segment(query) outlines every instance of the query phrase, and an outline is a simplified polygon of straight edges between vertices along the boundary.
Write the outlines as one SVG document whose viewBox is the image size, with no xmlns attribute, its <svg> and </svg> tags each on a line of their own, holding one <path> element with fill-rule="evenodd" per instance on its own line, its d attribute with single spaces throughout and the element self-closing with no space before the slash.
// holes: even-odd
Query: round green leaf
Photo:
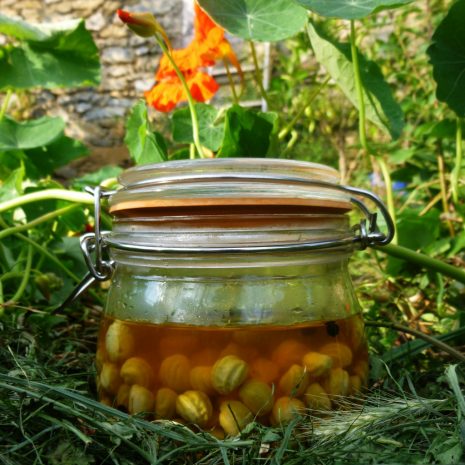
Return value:
<svg viewBox="0 0 465 465">
<path fill-rule="evenodd" d="M 453 5 L 444 19 L 439 25 L 432 37 L 432 43 L 427 51 L 430 61 L 433 66 L 433 76 L 437 84 L 437 88 L 436 95 L 439 100 L 446 103 L 459 117 L 465 117 L 465 4 L 465 0 L 460 0 Z"/>
<path fill-rule="evenodd" d="M 322 16 L 338 18 L 350 20 L 362 18 L 382 10 L 396 8 L 412 2 L 414 0 L 295 0 L 302 6 Z"/>
<path fill-rule="evenodd" d="M 215 21 L 232 34 L 247 40 L 262 41 L 278 41 L 292 36 L 301 30 L 307 20 L 307 12 L 292 0 L 219 0 L 199 0 L 199 4 Z"/>
<path fill-rule="evenodd" d="M 58 117 L 53 118 L 49 117 L 43 117 L 38 119 L 21 122 L 18 122 L 8 117 L 4 117 L 0 123 L 0 151 L 19 150 L 32 149 L 38 147 L 44 146 L 49 144 L 60 136 L 64 128 L 64 121 Z"/>
</svg>

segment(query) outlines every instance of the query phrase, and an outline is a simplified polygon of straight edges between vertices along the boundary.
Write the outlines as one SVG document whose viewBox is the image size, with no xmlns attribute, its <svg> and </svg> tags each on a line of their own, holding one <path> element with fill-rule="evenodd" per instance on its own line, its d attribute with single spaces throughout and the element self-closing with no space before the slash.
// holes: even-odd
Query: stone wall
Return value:
<svg viewBox="0 0 465 465">
<path fill-rule="evenodd" d="M 183 47 L 186 27 L 183 0 L 68 0 L 0 0 L 0 11 L 5 15 L 21 18 L 32 23 L 52 22 L 69 19 L 86 18 L 86 26 L 92 33 L 100 52 L 102 71 L 101 84 L 96 88 L 80 88 L 37 92 L 34 104 L 34 117 L 43 114 L 62 116 L 67 122 L 67 134 L 87 143 L 95 153 L 116 162 L 128 155 L 122 147 L 122 139 L 124 135 L 124 117 L 137 98 L 142 98 L 144 90 L 151 89 L 159 56 L 159 50 L 154 42 L 137 36 L 121 23 L 116 14 L 117 8 L 123 8 L 133 11 L 153 11 L 167 31 L 175 47 Z"/>
</svg>

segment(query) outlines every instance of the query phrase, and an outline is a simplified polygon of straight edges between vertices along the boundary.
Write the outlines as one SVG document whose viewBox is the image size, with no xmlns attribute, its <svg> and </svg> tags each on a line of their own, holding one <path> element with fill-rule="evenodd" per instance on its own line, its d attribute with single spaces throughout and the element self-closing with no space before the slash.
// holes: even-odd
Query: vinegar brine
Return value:
<svg viewBox="0 0 465 465">
<path fill-rule="evenodd" d="M 366 386 L 368 373 L 368 355 L 362 317 L 357 314 L 344 319 L 290 326 L 255 325 L 238 327 L 192 326 L 141 323 L 104 317 L 101 325 L 96 361 L 99 398 L 103 402 L 133 414 L 145 413 L 149 418 L 175 420 L 199 426 L 221 435 L 235 435 L 252 420 L 273 425 L 288 421 L 305 408 L 317 414 L 336 407 L 340 399 L 357 394 Z"/>
</svg>

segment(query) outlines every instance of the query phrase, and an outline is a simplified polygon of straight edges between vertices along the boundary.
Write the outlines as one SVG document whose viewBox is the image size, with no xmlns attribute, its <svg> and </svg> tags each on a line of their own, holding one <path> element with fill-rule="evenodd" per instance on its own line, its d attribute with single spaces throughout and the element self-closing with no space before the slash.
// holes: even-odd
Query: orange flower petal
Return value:
<svg viewBox="0 0 465 465">
<path fill-rule="evenodd" d="M 161 112 L 170 112 L 183 98 L 184 93 L 179 78 L 175 81 L 162 81 L 157 83 L 151 90 L 144 93 L 148 105 L 149 105 Z"/>
<path fill-rule="evenodd" d="M 196 72 L 193 76 L 189 78 L 187 82 L 192 96 L 196 101 L 200 102 L 204 102 L 212 98 L 218 90 L 219 86 L 212 76 L 202 72 Z"/>
<path fill-rule="evenodd" d="M 216 25 L 210 17 L 201 9 L 199 5 L 195 1 L 194 6 L 195 15 L 194 22 L 195 41 L 201 41 L 205 40 L 211 30 L 215 28 L 222 29 L 217 25 Z"/>
</svg>

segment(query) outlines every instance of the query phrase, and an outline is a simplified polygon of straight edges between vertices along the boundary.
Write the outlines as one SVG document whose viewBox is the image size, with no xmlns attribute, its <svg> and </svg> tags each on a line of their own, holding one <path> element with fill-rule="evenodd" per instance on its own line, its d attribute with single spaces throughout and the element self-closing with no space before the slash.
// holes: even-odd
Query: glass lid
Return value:
<svg viewBox="0 0 465 465">
<path fill-rule="evenodd" d="M 340 176 L 337 170 L 321 164 L 280 159 L 236 158 L 234 159 L 215 159 L 183 160 L 138 166 L 125 171 L 120 177 L 119 181 L 123 187 L 110 197 L 110 211 L 117 214 L 136 209 L 146 209 L 231 206 L 242 207 L 246 206 L 265 207 L 299 207 L 311 210 L 328 210 L 334 213 L 341 213 L 351 209 L 350 194 L 338 188 Z"/>
</svg>

